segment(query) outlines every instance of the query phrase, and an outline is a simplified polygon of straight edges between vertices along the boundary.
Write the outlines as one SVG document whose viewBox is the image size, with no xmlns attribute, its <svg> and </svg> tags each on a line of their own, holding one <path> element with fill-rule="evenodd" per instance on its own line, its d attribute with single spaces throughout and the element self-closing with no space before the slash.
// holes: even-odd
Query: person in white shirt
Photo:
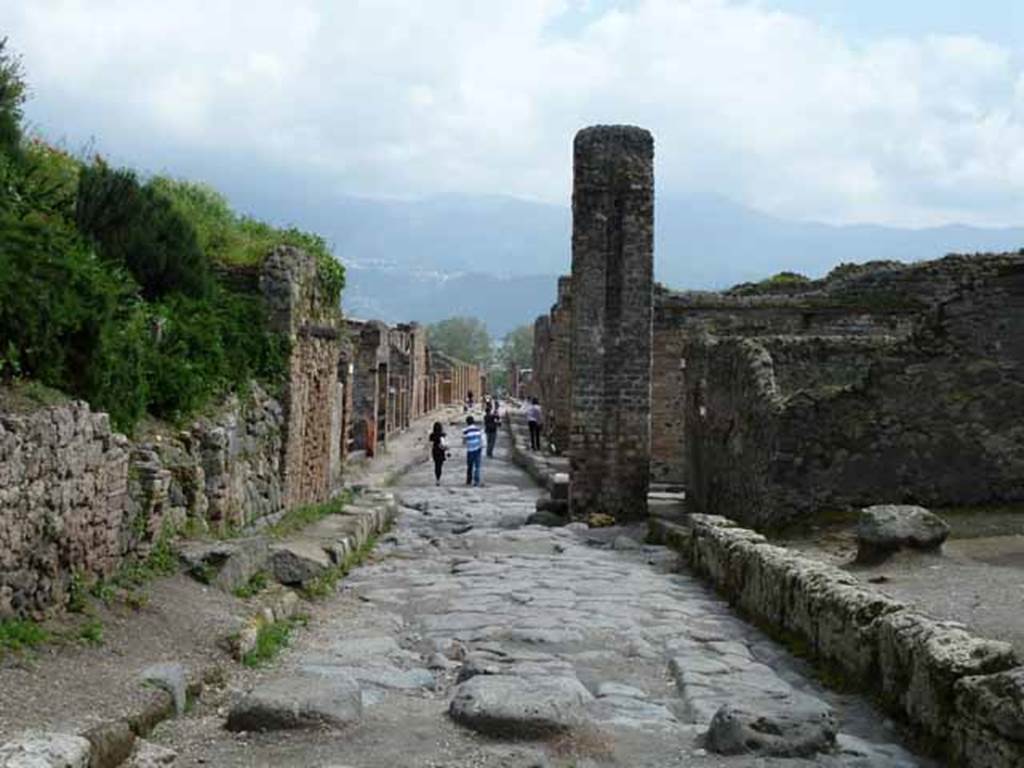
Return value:
<svg viewBox="0 0 1024 768">
<path fill-rule="evenodd" d="M 482 431 L 476 423 L 473 416 L 466 416 L 466 426 L 463 430 L 463 442 L 466 447 L 467 469 L 466 486 L 472 485 L 479 486 L 481 482 L 480 478 L 483 443 Z"/>
</svg>

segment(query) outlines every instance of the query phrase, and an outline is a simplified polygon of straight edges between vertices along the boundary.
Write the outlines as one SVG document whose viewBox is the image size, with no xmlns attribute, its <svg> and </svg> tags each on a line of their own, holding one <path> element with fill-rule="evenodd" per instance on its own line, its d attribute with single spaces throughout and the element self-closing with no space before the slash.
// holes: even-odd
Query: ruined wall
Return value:
<svg viewBox="0 0 1024 768">
<path fill-rule="evenodd" d="M 622 126 L 600 126 L 579 131 L 574 142 L 573 232 L 572 241 L 572 408 L 569 452 L 572 478 L 571 507 L 574 515 L 604 512 L 623 520 L 645 516 L 650 467 L 650 409 L 653 279 L 653 139 L 646 130 Z"/>
<path fill-rule="evenodd" d="M 560 452 L 567 450 L 570 440 L 571 410 L 571 379 L 570 366 L 572 335 L 572 300 L 571 277 L 563 276 L 558 279 L 558 299 L 550 314 L 550 347 L 547 363 L 548 385 L 543 402 L 547 424 L 546 428 L 548 441 Z"/>
<path fill-rule="evenodd" d="M 284 418 L 282 473 L 284 482 L 284 503 L 286 507 L 324 501 L 331 495 L 340 478 L 332 476 L 332 447 L 340 441 L 340 420 L 335 417 L 344 402 L 338 387 L 338 365 L 343 345 L 340 309 L 323 291 L 320 284 L 316 260 L 313 255 L 292 247 L 278 247 L 271 252 L 264 263 L 260 284 L 270 315 L 272 329 L 288 335 L 291 343 L 289 374 L 283 399 Z"/>
<path fill-rule="evenodd" d="M 656 296 L 655 302 L 652 345 L 651 438 L 651 482 L 673 485 L 682 485 L 685 481 L 685 410 L 684 406 L 685 344 L 688 336 L 672 319 Z"/>
<path fill-rule="evenodd" d="M 76 570 L 99 577 L 111 574 L 121 560 L 123 533 L 130 523 L 128 492 L 129 445 L 125 437 L 111 432 L 107 415 L 92 412 L 81 402 L 47 408 L 28 415 L 0 414 L 0 619 L 14 615 L 37 614 L 65 597 L 70 574 Z"/>
<path fill-rule="evenodd" d="M 823 511 L 899 501 L 940 506 L 1010 502 L 1024 499 L 1024 321 L 1024 256 L 1014 255 L 967 259 L 959 257 L 898 269 L 892 267 L 832 286 L 826 300 L 844 306 L 874 304 L 888 308 L 913 308 L 913 323 L 898 322 L 895 334 L 707 336 L 691 339 L 684 354 L 687 361 L 685 390 L 688 498 L 694 510 L 727 515 L 756 526 L 773 525 Z"/>
<path fill-rule="evenodd" d="M 352 436 L 354 451 L 365 451 L 369 455 L 374 455 L 379 441 L 383 441 L 386 436 L 378 433 L 379 416 L 382 412 L 386 413 L 386 403 L 380 402 L 382 365 L 385 376 L 387 370 L 388 344 L 386 327 L 382 323 L 349 321 L 348 326 L 353 346 L 353 401 Z"/>
</svg>

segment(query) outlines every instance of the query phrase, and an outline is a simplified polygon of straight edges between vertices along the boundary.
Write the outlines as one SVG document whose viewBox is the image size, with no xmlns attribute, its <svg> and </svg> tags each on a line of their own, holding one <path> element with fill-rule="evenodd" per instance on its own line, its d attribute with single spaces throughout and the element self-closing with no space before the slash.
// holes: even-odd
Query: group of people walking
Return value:
<svg viewBox="0 0 1024 768">
<path fill-rule="evenodd" d="M 468 413 L 462 433 L 462 443 L 466 451 L 466 486 L 480 486 L 482 460 L 485 449 L 488 459 L 493 457 L 501 420 L 498 401 L 485 398 L 485 411 L 482 427 L 470 412 L 473 406 L 473 395 L 471 391 L 467 395 L 464 411 Z M 452 456 L 447 435 L 441 422 L 435 422 L 432 430 L 428 437 L 430 443 L 436 484 L 440 486 L 444 463 Z M 540 409 L 537 399 L 533 398 L 527 413 L 531 437 L 531 448 L 539 449 L 540 445 L 539 433 Z"/>
</svg>

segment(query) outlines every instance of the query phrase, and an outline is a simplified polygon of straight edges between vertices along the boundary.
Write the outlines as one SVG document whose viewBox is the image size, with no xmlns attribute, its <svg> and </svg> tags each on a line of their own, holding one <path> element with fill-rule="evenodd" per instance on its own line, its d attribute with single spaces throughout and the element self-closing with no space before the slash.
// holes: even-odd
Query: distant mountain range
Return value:
<svg viewBox="0 0 1024 768">
<path fill-rule="evenodd" d="M 496 337 L 548 310 L 556 295 L 556 277 L 570 270 L 571 213 L 564 207 L 498 196 L 445 197 L 413 201 L 311 197 L 301 202 L 283 193 L 273 204 L 276 214 L 326 236 L 348 267 L 348 282 L 343 301 L 347 312 L 357 317 L 375 317 L 391 322 L 414 320 L 429 322 L 460 314 L 480 316 Z M 916 230 L 869 225 L 838 226 L 780 219 L 725 200 L 665 196 L 656 198 L 655 277 L 672 288 L 714 289 L 763 278 L 787 269 L 818 278 L 839 263 L 889 259 L 908 262 L 936 258 L 951 252 L 1009 251 L 1024 248 L 1024 228 L 987 229 L 957 225 Z"/>
</svg>

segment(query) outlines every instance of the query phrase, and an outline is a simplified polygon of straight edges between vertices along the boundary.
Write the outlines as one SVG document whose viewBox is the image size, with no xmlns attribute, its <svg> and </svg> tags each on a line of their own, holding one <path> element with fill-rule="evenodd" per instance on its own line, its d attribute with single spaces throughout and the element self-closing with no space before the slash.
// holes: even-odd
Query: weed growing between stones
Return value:
<svg viewBox="0 0 1024 768">
<path fill-rule="evenodd" d="M 323 599 L 335 593 L 337 583 L 349 573 L 351 569 L 362 564 L 372 552 L 378 541 L 378 536 L 370 536 L 360 548 L 349 554 L 341 564 L 327 571 L 305 586 L 302 590 L 303 596 L 309 600 Z"/>
<path fill-rule="evenodd" d="M 11 651 L 17 652 L 31 649 L 44 643 L 50 639 L 50 633 L 37 623 L 29 620 L 11 619 L 0 621 L 0 659 L 4 656 L 6 652 Z"/>
<path fill-rule="evenodd" d="M 258 571 L 249 579 L 248 583 L 235 589 L 232 593 L 237 597 L 243 599 L 251 598 L 266 589 L 269 584 L 269 575 L 264 571 Z"/>
<path fill-rule="evenodd" d="M 284 538 L 305 528 L 333 514 L 340 514 L 351 500 L 351 494 L 347 491 L 324 503 L 300 507 L 290 510 L 276 523 L 268 529 L 269 534 L 277 538 Z"/>
<path fill-rule="evenodd" d="M 297 617 L 293 619 L 268 623 L 261 626 L 258 631 L 255 648 L 243 656 L 242 663 L 247 667 L 254 668 L 267 664 L 289 645 L 292 633 L 296 626 L 304 626 L 306 622 L 305 617 Z"/>
<path fill-rule="evenodd" d="M 92 618 L 81 626 L 78 631 L 78 639 L 86 645 L 95 646 L 102 645 L 104 641 L 103 634 L 103 623 L 97 618 Z"/>
</svg>

